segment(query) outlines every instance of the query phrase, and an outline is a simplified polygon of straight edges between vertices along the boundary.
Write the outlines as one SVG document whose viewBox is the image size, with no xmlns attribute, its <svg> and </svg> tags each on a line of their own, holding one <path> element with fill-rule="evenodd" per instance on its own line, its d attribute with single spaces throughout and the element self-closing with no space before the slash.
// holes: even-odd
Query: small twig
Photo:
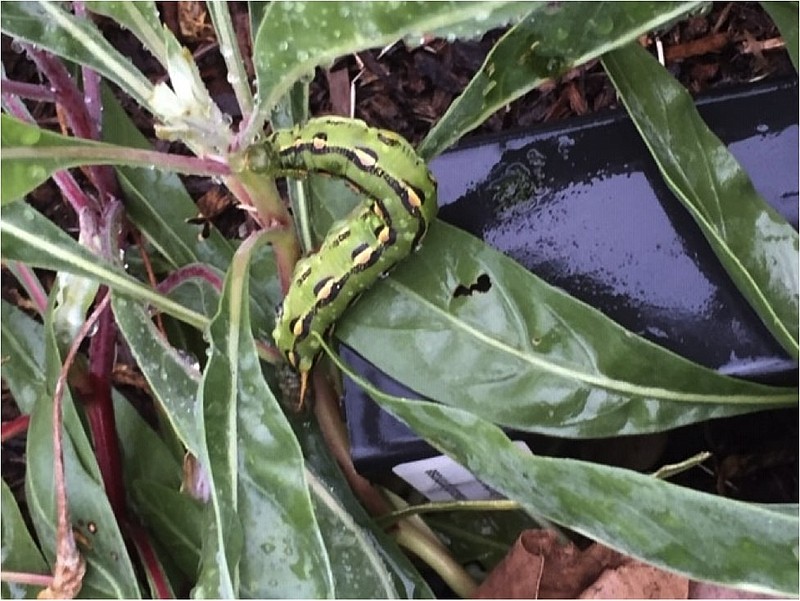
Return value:
<svg viewBox="0 0 800 601">
<path fill-rule="evenodd" d="M 108 307 L 111 296 L 107 293 L 81 327 L 72 343 L 61 368 L 55 388 L 53 404 L 53 436 L 54 470 L 57 517 L 57 550 L 53 582 L 40 593 L 40 598 L 74 597 L 80 590 L 86 566 L 85 559 L 80 555 L 73 535 L 70 521 L 65 478 L 63 439 L 63 420 L 62 401 L 69 371 L 74 362 L 82 342 Z"/>
<path fill-rule="evenodd" d="M 48 301 L 47 296 L 38 278 L 33 271 L 33 269 L 27 265 L 15 261 L 12 270 L 17 278 L 19 279 L 37 310 L 40 315 L 44 315 L 47 310 Z"/>
<path fill-rule="evenodd" d="M 54 578 L 51 574 L 38 574 L 10 571 L 0 571 L 0 581 L 40 587 L 48 587 L 52 585 Z"/>
<path fill-rule="evenodd" d="M 496 499 L 495 500 L 471 501 L 433 502 L 410 506 L 392 512 L 379 517 L 377 521 L 382 525 L 390 524 L 407 517 L 427 513 L 432 513 L 456 511 L 514 511 L 522 508 L 518 502 L 506 499 Z"/>
<path fill-rule="evenodd" d="M 717 20 L 712 29 L 712 33 L 717 33 L 721 28 L 727 19 L 730 12 L 734 4 L 733 2 L 728 2 L 721 12 Z"/>
<path fill-rule="evenodd" d="M 741 43 L 740 47 L 742 54 L 749 54 L 760 55 L 765 51 L 777 50 L 785 48 L 785 43 L 783 37 L 777 37 L 764 40 L 746 39 Z"/>
<path fill-rule="evenodd" d="M 664 465 L 655 472 L 652 473 L 651 476 L 658 479 L 666 479 L 699 465 L 704 461 L 713 456 L 711 452 L 703 451 L 687 459 L 677 463 Z"/>
</svg>

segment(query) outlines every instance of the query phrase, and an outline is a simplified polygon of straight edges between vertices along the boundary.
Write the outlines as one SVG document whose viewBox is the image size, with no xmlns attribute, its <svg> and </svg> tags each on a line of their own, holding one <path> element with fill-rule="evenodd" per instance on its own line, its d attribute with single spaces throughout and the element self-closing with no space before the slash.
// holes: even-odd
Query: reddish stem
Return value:
<svg viewBox="0 0 800 601">
<path fill-rule="evenodd" d="M 23 98 L 40 102 L 55 102 L 56 98 L 54 92 L 45 86 L 38 84 L 34 84 L 2 78 L 1 86 L 2 86 L 3 95 L 14 95 Z"/>
<path fill-rule="evenodd" d="M 201 264 L 191 264 L 175 270 L 160 283 L 158 285 L 157 290 L 164 295 L 169 293 L 187 280 L 196 278 L 205 280 L 218 291 L 221 291 L 223 282 L 221 277 L 213 269 Z"/>
<path fill-rule="evenodd" d="M 94 121 L 88 111 L 81 93 L 63 63 L 58 59 L 49 53 L 36 49 L 32 46 L 26 45 L 26 51 L 41 73 L 45 75 L 52 86 L 58 103 L 62 108 L 66 117 L 69 126 L 76 136 L 87 139 L 100 140 L 98 123 Z M 87 166 L 87 173 L 100 194 L 102 203 L 113 195 L 116 190 L 116 183 L 112 170 L 98 166 Z"/>
<path fill-rule="evenodd" d="M 107 305 L 99 319 L 97 332 L 92 339 L 89 352 L 88 386 L 81 396 L 92 434 L 98 464 L 109 500 L 116 516 L 120 521 L 126 514 L 124 484 L 122 478 L 121 458 L 115 424 L 111 392 L 112 386 L 112 372 L 115 359 L 116 341 L 116 328 L 111 308 Z M 106 288 L 100 290 L 101 297 L 105 294 Z"/>
<path fill-rule="evenodd" d="M 126 530 L 137 550 L 143 566 L 147 573 L 149 581 L 152 585 L 155 598 L 160 599 L 169 599 L 174 598 L 168 579 L 147 534 L 139 525 L 129 522 L 128 521 Z"/>
<path fill-rule="evenodd" d="M 30 420 L 30 415 L 20 415 L 13 419 L 2 423 L 2 432 L 0 436 L 0 441 L 5 442 L 9 439 L 22 433 L 27 431 Z"/>
</svg>

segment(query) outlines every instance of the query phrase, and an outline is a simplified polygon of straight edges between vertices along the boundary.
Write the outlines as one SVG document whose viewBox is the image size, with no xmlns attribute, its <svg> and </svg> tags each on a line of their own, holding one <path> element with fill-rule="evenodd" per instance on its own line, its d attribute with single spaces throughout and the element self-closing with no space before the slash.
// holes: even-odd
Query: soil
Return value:
<svg viewBox="0 0 800 601">
<path fill-rule="evenodd" d="M 414 143 L 420 141 L 480 67 L 487 53 L 504 32 L 497 29 L 474 41 L 449 43 L 435 38 L 416 48 L 408 48 L 401 43 L 340 58 L 328 69 L 318 69 L 309 89 L 313 114 L 351 114 L 351 90 L 355 98 L 354 115 L 372 124 L 399 132 Z M 715 3 L 708 13 L 697 15 L 660 34 L 639 41 L 652 49 L 662 46 L 667 68 L 694 93 L 745 82 L 793 76 L 794 70 L 780 42 L 780 33 L 757 3 Z M 798 502 L 797 415 L 773 412 L 718 422 L 707 427 L 720 454 L 716 479 L 722 482 L 719 492 L 747 499 L 774 502 Z M 581 67 L 509 104 L 490 118 L 469 136 L 527 127 L 616 107 L 615 91 L 596 61 Z M 209 89 L 221 108 L 237 119 L 237 109 L 222 60 L 210 31 L 204 6 L 193 2 L 159 3 L 164 20 L 193 53 Z M 205 213 L 215 215 L 221 228 L 235 235 L 240 211 L 224 211 L 227 201 L 216 193 L 220 190 L 208 179 L 186 178 L 187 188 L 194 197 L 212 205 Z M 158 65 L 133 37 L 106 19 L 97 18 L 112 44 L 128 55 L 153 81 L 164 77 Z M 51 183 L 32 193 L 29 201 L 70 232 L 76 221 Z M 3 443 L 2 475 L 15 491 L 22 494 L 24 438 L 19 436 Z M 13 50 L 9 40 L 3 37 L 2 58 L 9 79 L 36 82 L 40 79 L 26 58 Z M 181 151 L 178 147 L 155 139 L 151 117 L 125 98 L 124 105 L 158 150 Z M 1 293 L 5 299 L 24 308 L 27 300 L 4 268 Z M 58 127 L 52 105 L 34 103 L 29 107 L 43 125 Z M 2 395 L 2 414 L 4 422 L 18 413 L 6 389 Z M 232 3 L 235 18 L 242 28 L 247 27 L 246 3 Z"/>
</svg>

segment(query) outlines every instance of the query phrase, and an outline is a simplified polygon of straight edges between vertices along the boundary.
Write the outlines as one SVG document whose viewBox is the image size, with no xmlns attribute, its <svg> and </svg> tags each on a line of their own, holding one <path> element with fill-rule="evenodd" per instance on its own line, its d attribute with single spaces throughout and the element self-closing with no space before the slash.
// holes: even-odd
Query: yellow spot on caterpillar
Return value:
<svg viewBox="0 0 800 601">
<path fill-rule="evenodd" d="M 363 150 L 359 148 L 355 148 L 353 152 L 361 165 L 367 168 L 371 168 L 377 164 L 377 160 L 374 156 Z"/>
<path fill-rule="evenodd" d="M 294 351 L 290 350 L 286 352 L 286 356 L 287 360 L 292 367 L 296 369 L 297 367 L 296 359 L 296 355 Z"/>
<path fill-rule="evenodd" d="M 297 318 L 293 324 L 292 331 L 295 337 L 299 337 L 303 333 L 304 323 L 304 318 Z"/>
<path fill-rule="evenodd" d="M 386 244 L 391 238 L 391 231 L 389 227 L 385 227 L 378 233 L 377 240 L 382 244 Z"/>
<path fill-rule="evenodd" d="M 316 297 L 317 301 L 322 301 L 327 299 L 331 294 L 336 284 L 336 280 L 334 278 L 330 278 L 318 289 Z"/>
<path fill-rule="evenodd" d="M 422 202 L 419 196 L 414 189 L 407 185 L 403 184 L 406 192 L 409 203 L 412 207 L 418 208 L 422 206 Z"/>
<path fill-rule="evenodd" d="M 361 266 L 369 263 L 372 256 L 375 251 L 371 248 L 367 247 L 365 249 L 353 257 L 353 263 L 357 266 Z"/>
<path fill-rule="evenodd" d="M 385 220 L 385 215 L 379 202 L 374 202 L 371 207 L 373 213 L 381 219 L 382 221 Z"/>
<path fill-rule="evenodd" d="M 327 139 L 323 137 L 319 136 L 312 137 L 312 145 L 314 150 L 319 151 L 324 150 L 327 146 Z"/>
</svg>

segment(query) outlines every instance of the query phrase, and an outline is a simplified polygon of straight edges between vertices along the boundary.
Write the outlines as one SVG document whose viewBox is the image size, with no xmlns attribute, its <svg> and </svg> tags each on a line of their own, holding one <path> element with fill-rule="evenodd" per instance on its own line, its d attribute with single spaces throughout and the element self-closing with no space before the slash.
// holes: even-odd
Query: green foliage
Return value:
<svg viewBox="0 0 800 601">
<path fill-rule="evenodd" d="M 700 3 L 350 2 L 279 2 L 255 6 L 251 17 L 256 90 L 248 87 L 227 4 L 209 2 L 232 86 L 245 118 L 237 133 L 211 99 L 192 60 L 160 22 L 154 2 L 88 2 L 87 9 L 114 20 L 137 36 L 170 76 L 156 86 L 106 41 L 91 19 L 81 19 L 56 2 L 5 2 L 0 20 L 4 34 L 48 50 L 64 61 L 93 69 L 152 114 L 161 138 L 182 141 L 198 158 L 154 153 L 107 88 L 103 93 L 103 142 L 61 135 L 36 126 L 5 102 L 2 120 L 2 214 L 0 244 L 4 261 L 81 276 L 111 289 L 113 318 L 158 407 L 159 431 L 143 420 L 117 390 L 112 391 L 129 508 L 152 536 L 160 565 L 175 590 L 208 597 L 428 597 L 432 594 L 414 566 L 361 507 L 335 464 L 316 422 L 281 409 L 296 400 L 282 391 L 280 371 L 264 361 L 283 272 L 297 258 L 299 242 L 277 226 L 290 222 L 273 181 L 232 170 L 237 151 L 254 141 L 267 120 L 282 128 L 307 116 L 308 74 L 340 56 L 432 33 L 449 39 L 478 36 L 495 27 L 511 24 L 473 79 L 418 149 L 427 159 L 439 154 L 515 98 L 578 65 L 600 57 L 667 181 L 700 226 L 733 280 L 778 341 L 797 357 L 797 234 L 756 195 L 746 175 L 699 119 L 686 94 L 662 67 L 629 42 L 696 9 Z M 626 470 L 566 459 L 522 455 L 496 425 L 570 437 L 605 437 L 666 430 L 704 420 L 796 404 L 797 391 L 734 380 L 705 369 L 628 332 L 594 309 L 556 289 L 470 235 L 435 221 L 420 252 L 373 288 L 342 318 L 335 335 L 401 382 L 411 382 L 437 404 L 393 398 L 371 390 L 372 397 L 438 449 L 453 457 L 526 510 L 634 556 L 697 579 L 786 595 L 797 595 L 798 508 L 773 509 L 699 493 Z M 3 569 L 41 573 L 53 568 L 56 523 L 52 479 L 52 401 L 63 354 L 54 334 L 55 293 L 40 324 L 4 301 L 2 307 L 3 377 L 22 411 L 29 415 L 26 492 L 40 555 L 7 488 L 3 488 Z M 82 409 L 69 393 L 64 398 L 68 495 L 72 521 L 91 542 L 81 597 L 135 597 L 154 594 L 143 587 L 104 489 Z M 123 268 L 112 226 L 102 223 L 76 240 L 20 199 L 58 170 L 82 165 L 115 165 L 127 219 L 139 230 L 144 248 L 127 248 L 131 261 L 143 249 L 152 255 L 159 277 L 189 273 L 170 291 L 154 290 L 139 270 Z M 212 227 L 208 237 L 199 240 L 195 206 L 179 178 L 166 170 L 215 177 L 268 228 L 237 245 Z M 345 212 L 319 210 L 342 182 L 313 180 L 288 186 L 305 243 Z M 198 458 L 209 498 L 199 502 L 181 491 L 183 450 Z M 766 3 L 797 62 L 796 4 Z M 453 303 L 447 282 L 472 280 L 482 272 L 494 283 L 489 293 Z M 150 312 L 156 308 L 167 322 L 168 338 L 155 327 Z M 495 561 L 509 539 L 506 532 L 491 541 Z M 32 596 L 32 587 L 4 587 L 3 594 Z M 66 279 L 65 295 L 83 284 Z"/>
</svg>

